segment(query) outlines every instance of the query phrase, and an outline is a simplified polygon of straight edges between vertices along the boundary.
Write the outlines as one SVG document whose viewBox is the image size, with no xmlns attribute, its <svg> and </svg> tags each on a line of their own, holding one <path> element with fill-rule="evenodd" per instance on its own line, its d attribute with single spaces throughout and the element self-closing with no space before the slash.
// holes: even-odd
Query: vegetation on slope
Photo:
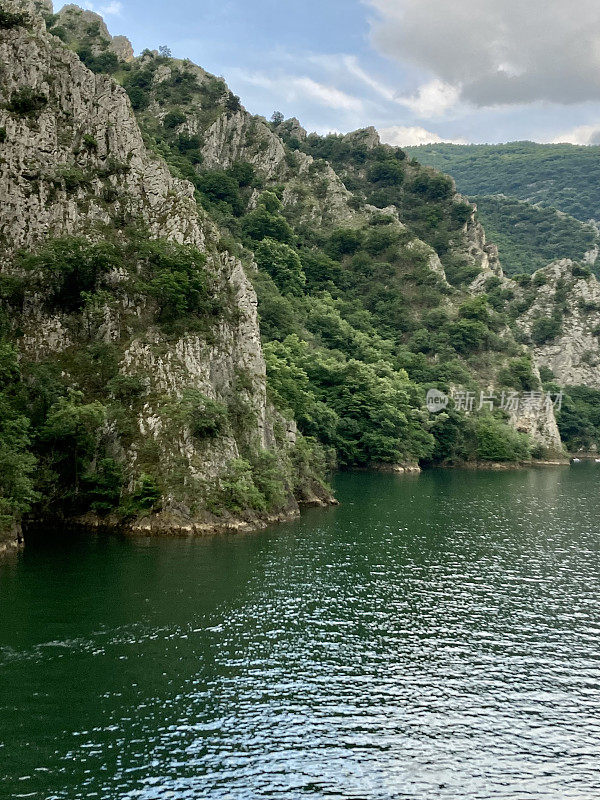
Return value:
<svg viewBox="0 0 600 800">
<path fill-rule="evenodd" d="M 503 269 L 508 276 L 521 273 L 531 274 L 554 260 L 567 258 L 578 261 L 596 245 L 597 233 L 594 227 L 555 210 L 500 196 L 475 196 L 470 199 L 477 205 L 479 217 L 490 240 L 498 246 Z"/>
<path fill-rule="evenodd" d="M 563 145 L 540 145 L 528 142 L 518 142 L 505 145 L 461 145 L 439 144 L 406 149 L 414 159 L 453 175 L 459 190 L 477 204 L 479 216 L 490 240 L 497 244 L 503 267 L 507 274 L 532 273 L 551 261 L 562 258 L 579 260 L 596 245 L 598 238 L 597 229 L 586 221 L 596 218 L 600 199 L 598 188 L 600 148 Z"/>
<path fill-rule="evenodd" d="M 169 494 L 211 511 L 268 511 L 285 503 L 290 479 L 300 492 L 310 469 L 322 476 L 326 466 L 317 448 L 301 439 L 289 454 L 290 464 L 280 464 L 274 454 L 262 451 L 250 437 L 255 412 L 248 402 L 249 379 L 241 373 L 229 396 L 221 403 L 188 388 L 177 398 L 155 394 L 150 376 L 120 369 L 125 351 L 134 339 L 157 327 L 167 339 L 194 332 L 210 341 L 218 327 L 237 313 L 225 284 L 219 284 L 206 268 L 206 255 L 191 247 L 148 238 L 142 229 L 130 228 L 95 243 L 79 238 L 53 239 L 35 253 L 19 253 L 11 276 L 0 276 L 0 302 L 4 316 L 4 339 L 0 340 L 0 376 L 4 388 L 0 396 L 0 524 L 34 508 L 44 518 L 79 516 L 88 512 L 126 519 L 159 510 L 164 496 Z M 6 340 L 22 334 L 8 319 L 25 321 L 25 305 L 32 296 L 45 297 L 45 313 L 58 314 L 70 340 L 67 348 L 30 359 L 23 352 L 17 363 L 15 347 Z M 220 436 L 234 436 L 241 454 L 218 485 L 208 486 L 193 480 L 178 450 L 163 446 L 179 440 L 182 430 L 188 430 L 199 450 L 207 453 Z M 165 442 L 141 434 L 136 418 L 144 406 L 151 407 L 166 437 Z M 101 334 L 108 310 L 120 324 L 108 343 Z M 135 468 L 123 464 L 123 448 L 136 451 Z"/>
<path fill-rule="evenodd" d="M 454 245 L 462 240 L 462 229 L 472 209 L 454 199 L 450 180 L 407 163 L 402 150 L 345 142 L 339 137 L 311 137 L 304 143 L 288 141 L 288 185 L 297 180 L 296 150 L 318 157 L 309 170 L 318 178 L 330 162 L 352 190 L 351 207 L 361 211 L 367 202 L 382 209 L 394 205 L 408 227 L 403 230 L 389 213 L 365 212 L 361 227 L 314 226 L 305 222 L 305 195 L 328 187 L 299 186 L 295 204 L 284 208 L 281 199 L 286 185 L 267 181 L 247 163 L 238 163 L 223 171 L 203 170 L 200 155 L 201 135 L 195 147 L 186 138 L 184 151 L 177 128 L 160 129 L 142 113 L 139 118 L 148 139 L 180 174 L 189 176 L 197 188 L 199 200 L 255 258 L 259 271 L 255 278 L 271 396 L 282 412 L 294 415 L 302 432 L 333 448 L 341 465 L 481 458 L 476 431 L 454 451 L 448 443 L 443 416 L 433 424 L 422 411 L 425 389 L 435 385 L 448 390 L 451 384 L 476 385 L 476 367 L 520 350 L 497 335 L 504 323 L 500 314 L 486 306 L 485 298 L 453 308 L 447 296 L 461 296 L 429 268 L 429 253 L 409 247 L 415 234 L 435 247 L 453 281 L 459 285 L 478 273 Z M 177 72 L 169 81 L 161 80 L 160 93 L 170 119 L 176 118 L 182 126 L 191 114 L 192 98 L 175 108 L 176 92 L 167 100 L 165 85 L 179 85 Z M 521 458 L 523 449 L 509 447 L 502 457 Z M 254 206 L 247 204 L 257 191 L 262 193 Z M 126 83 L 136 82 L 136 65 Z M 438 446 L 437 433 L 447 441 L 444 448 Z M 152 102 L 154 89 L 149 85 L 147 104 Z M 456 415 L 463 426 L 469 426 L 462 414 Z M 215 113 L 211 104 L 200 113 Z M 506 441 L 506 426 L 499 424 Z"/>
<path fill-rule="evenodd" d="M 460 192 L 469 196 L 502 195 L 559 210 L 585 222 L 591 219 L 600 219 L 600 146 L 579 146 L 567 144 L 539 144 L 531 142 L 514 142 L 500 145 L 469 145 L 435 144 L 406 148 L 411 157 L 453 176 Z"/>
<path fill-rule="evenodd" d="M 564 398 L 562 408 L 557 417 L 558 424 L 562 439 L 570 452 L 575 453 L 580 451 L 600 453 L 600 390 L 582 386 L 571 386 L 564 389 Z M 554 384 L 549 383 L 549 388 L 554 388 Z"/>
</svg>

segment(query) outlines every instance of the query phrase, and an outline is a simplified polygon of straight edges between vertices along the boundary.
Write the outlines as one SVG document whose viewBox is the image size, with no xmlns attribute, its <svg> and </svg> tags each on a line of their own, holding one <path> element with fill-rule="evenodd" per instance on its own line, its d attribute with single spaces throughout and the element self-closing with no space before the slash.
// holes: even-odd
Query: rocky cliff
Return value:
<svg viewBox="0 0 600 800">
<path fill-rule="evenodd" d="M 521 331 L 532 340 L 533 353 L 537 366 L 551 370 L 556 381 L 562 385 L 581 385 L 600 388 L 600 284 L 595 276 L 583 267 L 569 260 L 560 260 L 551 264 L 535 273 L 533 281 L 536 286 L 535 298 L 530 308 L 518 318 L 517 323 Z M 547 332 L 540 328 L 539 320 L 547 321 Z"/>
<path fill-rule="evenodd" d="M 51 241 L 99 243 L 109 238 L 121 253 L 127 241 L 128 257 L 138 264 L 111 265 L 105 280 L 112 296 L 97 296 L 95 308 L 66 309 L 46 302 L 50 284 L 25 278 L 31 289 L 17 311 L 20 360 L 25 366 L 61 361 L 64 389 L 81 391 L 90 400 L 89 370 L 78 363 L 77 352 L 103 346 L 110 350 L 116 378 L 140 380 L 141 390 L 135 405 L 124 406 L 132 417 L 133 429 L 123 436 L 110 409 L 103 421 L 104 453 L 125 466 L 125 487 L 133 491 L 141 476 L 151 472 L 162 494 L 152 514 L 132 523 L 135 527 L 171 530 L 260 523 L 260 518 L 298 513 L 290 457 L 296 444 L 296 428 L 271 407 L 266 398 L 265 369 L 258 324 L 256 295 L 240 259 L 227 250 L 218 229 L 194 199 L 194 186 L 173 176 L 164 161 L 146 148 L 126 92 L 108 75 L 92 72 L 70 48 L 47 32 L 38 4 L 13 2 L 2 5 L 15 19 L 0 29 L 0 129 L 2 133 L 0 168 L 0 232 L 2 275 L 16 276 L 15 254 L 24 250 L 38 252 Z M 212 291 L 221 307 L 207 330 L 184 324 L 175 332 L 157 323 L 156 302 L 132 286 L 131 267 L 140 272 L 143 258 L 130 244 L 133 228 L 144 237 L 201 252 Z M 232 502 L 230 512 L 211 495 L 237 470 L 250 485 L 253 479 L 249 462 L 265 453 L 271 458 L 281 484 L 276 498 L 267 504 L 258 495 L 253 509 L 242 500 Z M 172 419 L 192 402 L 190 391 L 199 405 L 212 403 L 229 414 L 216 435 L 202 437 L 194 433 L 194 421 Z M 92 26 L 102 48 L 116 52 L 123 61 L 132 55 L 121 40 L 113 41 L 98 16 L 66 6 L 60 16 L 74 21 L 80 34 Z M 317 481 L 309 481 L 297 493 L 305 501 L 329 497 Z M 235 425 L 233 403 L 243 412 L 243 423 Z M 111 394 L 105 390 L 102 402 L 110 407 Z"/>
<path fill-rule="evenodd" d="M 7 371 L 16 387 L 5 400 L 24 428 L 19 447 L 32 450 L 39 470 L 16 506 L 43 520 L 55 514 L 93 524 L 123 524 L 138 530 L 187 531 L 255 525 L 298 513 L 298 502 L 330 502 L 323 480 L 328 464 L 401 466 L 483 459 L 515 460 L 534 450 L 561 450 L 553 408 L 506 412 L 489 419 L 452 412 L 432 420 L 423 407 L 426 389 L 487 391 L 540 385 L 539 370 L 551 356 L 535 349 L 533 364 L 526 341 L 534 306 L 511 327 L 507 318 L 507 298 L 522 291 L 503 276 L 496 248 L 487 241 L 474 207 L 458 194 L 452 180 L 407 159 L 402 150 L 382 145 L 374 128 L 323 138 L 306 132 L 296 119 L 268 121 L 247 112 L 221 79 L 166 52 L 146 51 L 136 59 L 125 37 L 111 37 L 100 16 L 69 5 L 54 15 L 49 2 L 4 2 L 0 22 L 0 302 L 0 344 L 6 343 Z"/>
</svg>

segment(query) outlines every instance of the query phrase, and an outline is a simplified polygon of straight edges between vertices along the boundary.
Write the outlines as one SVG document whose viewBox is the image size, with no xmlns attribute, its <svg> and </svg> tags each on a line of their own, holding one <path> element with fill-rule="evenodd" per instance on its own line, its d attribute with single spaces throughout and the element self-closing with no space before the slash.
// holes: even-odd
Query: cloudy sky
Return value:
<svg viewBox="0 0 600 800">
<path fill-rule="evenodd" d="M 211 72 L 223 76 L 251 112 L 270 116 L 274 110 L 298 117 L 306 128 L 323 133 L 375 125 L 388 143 L 404 145 L 433 141 L 499 142 L 512 140 L 567 141 L 583 144 L 600 142 L 600 0 L 168 0 L 96 0 L 85 4 L 104 15 L 111 33 L 128 35 L 137 51 L 166 44 L 176 57 L 188 57 Z"/>
</svg>

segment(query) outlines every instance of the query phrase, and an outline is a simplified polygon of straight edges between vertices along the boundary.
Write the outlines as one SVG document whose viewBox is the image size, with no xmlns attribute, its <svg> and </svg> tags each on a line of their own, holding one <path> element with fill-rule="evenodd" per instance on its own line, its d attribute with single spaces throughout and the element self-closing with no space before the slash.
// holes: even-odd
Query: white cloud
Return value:
<svg viewBox="0 0 600 800">
<path fill-rule="evenodd" d="M 542 101 L 569 104 L 600 99 L 600 3 L 595 0 L 459 0 L 363 0 L 377 12 L 372 22 L 372 39 L 375 46 L 386 55 L 418 67 L 459 93 L 461 98 L 478 106 L 494 106 Z"/>
<path fill-rule="evenodd" d="M 358 80 L 380 97 L 387 101 L 396 103 L 407 108 L 417 116 L 424 118 L 440 116 L 459 102 L 459 89 L 435 78 L 419 87 L 415 93 L 403 95 L 378 78 L 368 73 L 360 64 L 356 56 L 347 54 L 331 55 L 312 54 L 307 58 L 311 63 L 327 70 L 339 79 L 350 76 Z"/>
<path fill-rule="evenodd" d="M 377 94 L 389 101 L 396 100 L 397 93 L 390 87 L 368 73 L 361 67 L 356 56 L 345 54 L 325 54 L 311 53 L 302 57 L 302 63 L 307 61 L 321 70 L 327 71 L 335 81 L 347 80 L 349 76 L 358 80 Z"/>
<path fill-rule="evenodd" d="M 446 142 L 450 142 L 458 144 L 467 144 L 466 140 L 462 139 L 458 139 L 442 138 L 437 134 L 418 126 L 393 126 L 379 129 L 380 136 L 383 143 L 399 147 L 417 146 L 424 144 Z"/>
<path fill-rule="evenodd" d="M 363 105 L 361 100 L 332 86 L 320 83 L 306 76 L 294 76 L 284 75 L 274 78 L 262 73 L 246 73 L 235 69 L 236 79 L 245 83 L 272 91 L 290 103 L 311 100 L 334 109 L 349 111 L 362 111 Z"/>
<path fill-rule="evenodd" d="M 356 57 L 352 56 L 344 56 L 344 65 L 347 71 L 352 75 L 357 78 L 372 89 L 376 93 L 388 101 L 392 101 L 396 100 L 396 92 L 380 81 L 370 75 L 360 66 Z"/>
<path fill-rule="evenodd" d="M 104 5 L 96 5 L 88 0 L 83 3 L 83 7 L 87 10 L 93 11 L 103 16 L 112 15 L 119 16 L 123 9 L 122 3 L 117 0 L 112 0 Z"/>
<path fill-rule="evenodd" d="M 358 98 L 352 96 L 334 87 L 319 83 L 308 77 L 291 78 L 293 89 L 298 91 L 301 98 L 303 94 L 325 105 L 340 109 L 351 111 L 357 111 L 362 109 L 362 101 Z"/>
<path fill-rule="evenodd" d="M 546 141 L 552 143 L 568 143 L 580 145 L 596 145 L 600 144 L 600 124 L 595 125 L 584 125 L 573 128 L 553 137 L 547 139 Z"/>
<path fill-rule="evenodd" d="M 423 118 L 430 118 L 440 116 L 457 104 L 459 100 L 460 92 L 456 87 L 435 79 L 419 87 L 414 95 L 407 97 L 400 97 L 396 101 L 406 106 L 417 116 Z"/>
</svg>

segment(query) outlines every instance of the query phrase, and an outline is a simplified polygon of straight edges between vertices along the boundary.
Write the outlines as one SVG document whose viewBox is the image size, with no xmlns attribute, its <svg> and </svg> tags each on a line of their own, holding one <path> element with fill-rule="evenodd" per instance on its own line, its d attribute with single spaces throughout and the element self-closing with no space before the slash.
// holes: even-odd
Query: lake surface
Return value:
<svg viewBox="0 0 600 800">
<path fill-rule="evenodd" d="M 547 798 L 589 800 L 600 797 L 600 465 L 496 473 L 434 470 L 416 478 L 364 473 L 340 475 L 335 482 L 341 508 L 306 512 L 301 520 L 255 534 L 184 540 L 46 536 L 31 543 L 22 555 L 0 565 L 0 798 L 135 800 L 299 798 L 458 800 Z"/>
</svg>

